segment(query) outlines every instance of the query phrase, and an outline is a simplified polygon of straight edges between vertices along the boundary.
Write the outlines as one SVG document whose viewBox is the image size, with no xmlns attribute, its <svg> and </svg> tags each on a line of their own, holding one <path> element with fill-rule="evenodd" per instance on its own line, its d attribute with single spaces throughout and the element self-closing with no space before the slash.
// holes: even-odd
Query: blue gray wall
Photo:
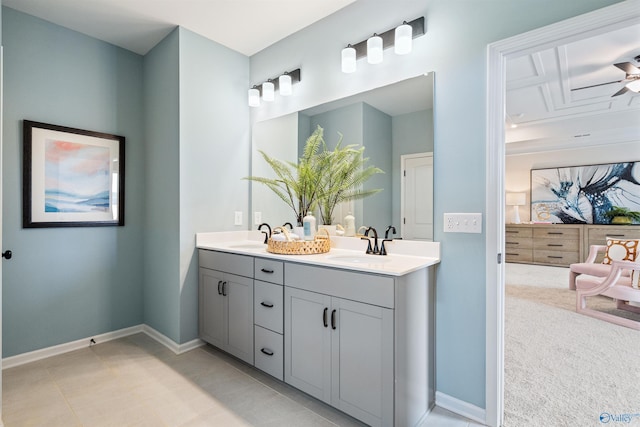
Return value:
<svg viewBox="0 0 640 427">
<path fill-rule="evenodd" d="M 3 11 L 4 78 L 3 219 L 3 246 L 14 251 L 14 258 L 3 265 L 3 356 L 10 356 L 142 323 L 142 244 L 144 177 L 143 173 L 144 155 L 142 116 L 142 60 L 140 56 L 5 7 Z M 125 227 L 22 229 L 22 210 L 22 123 L 25 119 L 126 136 L 126 191 Z"/>
<path fill-rule="evenodd" d="M 436 73 L 434 110 L 435 152 L 435 240 L 442 242 L 442 261 L 437 270 L 436 369 L 436 386 L 438 391 L 481 408 L 485 408 L 485 235 L 443 233 L 443 212 L 485 212 L 486 92 L 486 54 L 487 44 L 615 3 L 615 0 L 585 0 L 578 2 L 547 0 L 503 0 L 483 1 L 419 0 L 403 3 L 401 8 L 394 2 L 360 0 L 332 15 L 263 50 L 251 58 L 251 82 L 259 82 L 285 69 L 300 67 L 304 77 L 295 88 L 296 96 L 287 102 L 262 107 L 252 114 L 252 121 L 264 120 L 432 71 Z M 340 50 L 347 44 L 366 39 L 373 32 L 395 27 L 400 21 L 425 15 L 427 34 L 415 40 L 412 55 L 396 56 L 389 49 L 382 64 L 370 65 L 364 60 L 358 61 L 358 72 L 343 75 L 340 70 Z M 463 260 L 465 269 L 458 268 Z"/>
</svg>

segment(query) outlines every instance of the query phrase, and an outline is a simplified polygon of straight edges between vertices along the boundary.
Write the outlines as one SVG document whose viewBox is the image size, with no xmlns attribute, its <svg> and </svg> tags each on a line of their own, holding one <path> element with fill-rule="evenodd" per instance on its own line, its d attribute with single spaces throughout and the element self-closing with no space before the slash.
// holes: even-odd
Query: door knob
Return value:
<svg viewBox="0 0 640 427">
<path fill-rule="evenodd" d="M 8 250 L 6 250 L 1 254 L 3 258 L 6 258 L 7 260 L 12 258 L 12 251 Z"/>
</svg>

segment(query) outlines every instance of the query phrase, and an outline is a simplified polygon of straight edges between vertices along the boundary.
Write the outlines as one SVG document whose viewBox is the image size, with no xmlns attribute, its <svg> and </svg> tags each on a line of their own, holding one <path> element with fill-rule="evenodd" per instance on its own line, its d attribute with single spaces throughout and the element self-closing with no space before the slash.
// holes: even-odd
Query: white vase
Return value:
<svg viewBox="0 0 640 427">
<path fill-rule="evenodd" d="M 326 229 L 329 234 L 329 235 L 334 236 L 336 235 L 336 229 L 337 229 L 336 225 L 318 225 L 318 230 L 322 229 L 322 228 Z"/>
</svg>

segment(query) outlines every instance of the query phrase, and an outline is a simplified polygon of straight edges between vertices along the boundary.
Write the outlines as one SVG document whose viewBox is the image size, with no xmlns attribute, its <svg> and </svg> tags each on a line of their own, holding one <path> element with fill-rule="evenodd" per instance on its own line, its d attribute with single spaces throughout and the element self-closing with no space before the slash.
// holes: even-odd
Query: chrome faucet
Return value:
<svg viewBox="0 0 640 427">
<path fill-rule="evenodd" d="M 265 235 L 264 242 L 266 245 L 268 242 L 268 240 L 272 233 L 271 227 L 267 223 L 263 223 L 258 226 L 258 230 L 262 232 Z M 266 226 L 268 230 L 268 232 L 266 231 L 262 231 L 262 227 L 265 226 Z"/>
</svg>

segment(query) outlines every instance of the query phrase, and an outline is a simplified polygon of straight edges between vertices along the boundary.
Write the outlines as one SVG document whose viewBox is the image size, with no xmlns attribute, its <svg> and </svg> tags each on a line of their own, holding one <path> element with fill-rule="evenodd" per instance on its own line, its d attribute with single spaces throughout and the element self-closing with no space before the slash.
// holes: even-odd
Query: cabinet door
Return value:
<svg viewBox="0 0 640 427">
<path fill-rule="evenodd" d="M 227 308 L 225 298 L 222 294 L 222 284 L 224 281 L 224 274 L 218 271 L 208 269 L 200 268 L 199 295 L 199 335 L 205 341 L 220 348 L 224 348 L 227 341 Z"/>
<path fill-rule="evenodd" d="M 327 403 L 331 402 L 331 374 L 330 309 L 331 297 L 322 294 L 286 287 L 285 292 L 285 382 Z"/>
<path fill-rule="evenodd" d="M 394 346 L 393 333 L 393 310 L 371 305 L 333 297 L 330 317 L 332 350 L 332 396 L 331 405 L 373 426 L 386 426 L 393 425 L 393 363 Z"/>
<path fill-rule="evenodd" d="M 248 363 L 253 364 L 254 360 L 253 322 L 253 280 L 245 277 L 226 274 L 224 276 L 223 297 L 225 298 L 227 307 L 228 335 L 227 345 L 223 349 L 235 356 Z"/>
</svg>

